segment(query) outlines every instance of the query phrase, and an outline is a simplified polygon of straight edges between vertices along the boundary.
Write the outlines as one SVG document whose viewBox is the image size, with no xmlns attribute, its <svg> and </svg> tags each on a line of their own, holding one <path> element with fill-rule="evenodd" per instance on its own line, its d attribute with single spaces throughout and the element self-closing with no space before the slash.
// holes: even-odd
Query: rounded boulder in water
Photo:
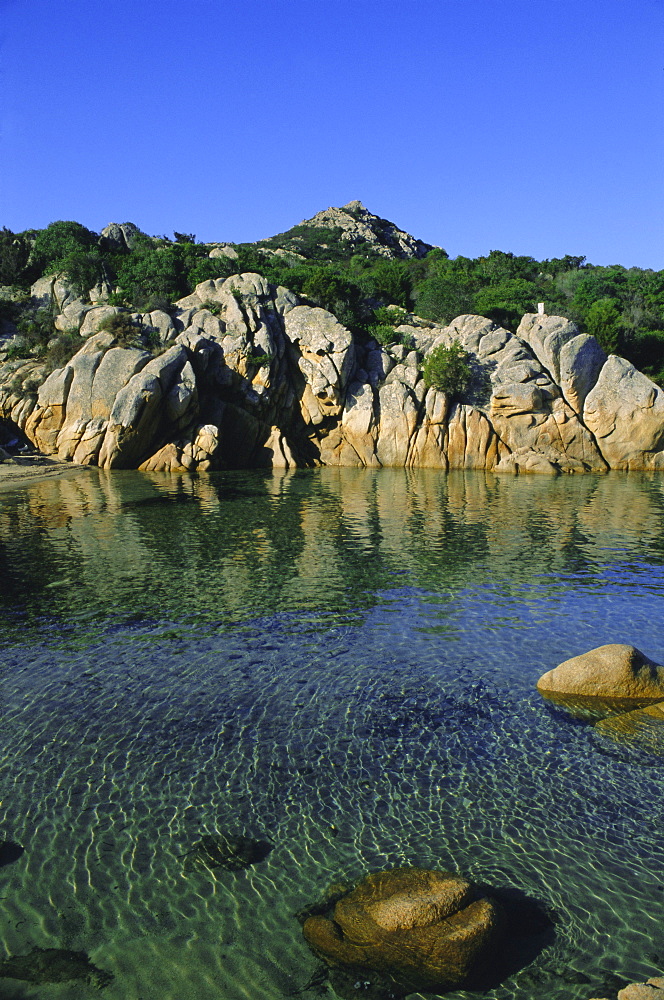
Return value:
<svg viewBox="0 0 664 1000">
<path fill-rule="evenodd" d="M 577 701 L 581 706 L 585 701 L 592 709 L 592 700 L 604 703 L 608 713 L 612 711 L 625 711 L 664 700 L 664 667 L 651 660 L 635 647 L 627 644 L 607 644 L 566 660 L 542 676 L 537 683 L 537 690 L 545 697 L 573 708 Z"/>
<path fill-rule="evenodd" d="M 304 923 L 303 932 L 309 946 L 331 966 L 348 966 L 377 972 L 410 989 L 454 988 L 461 985 L 487 955 L 487 951 L 499 927 L 500 919 L 497 904 L 470 882 L 455 873 L 405 868 L 370 874 L 351 891 L 337 902 L 331 917 L 311 916 Z"/>
</svg>

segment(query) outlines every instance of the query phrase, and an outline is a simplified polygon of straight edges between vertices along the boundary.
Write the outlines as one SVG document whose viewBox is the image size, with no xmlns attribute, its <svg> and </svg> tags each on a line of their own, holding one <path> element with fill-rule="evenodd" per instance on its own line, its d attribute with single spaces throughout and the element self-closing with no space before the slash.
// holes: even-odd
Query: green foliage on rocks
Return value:
<svg viewBox="0 0 664 1000">
<path fill-rule="evenodd" d="M 77 330 L 69 330 L 61 333 L 50 340 L 47 346 L 44 358 L 47 367 L 51 370 L 65 366 L 83 345 L 83 341 Z"/>
<path fill-rule="evenodd" d="M 55 272 L 63 273 L 82 298 L 102 278 L 115 289 L 110 302 L 138 312 L 169 308 L 172 302 L 191 293 L 197 284 L 208 279 L 225 279 L 246 272 L 257 272 L 272 284 L 285 286 L 311 303 L 329 310 L 359 337 L 372 337 L 383 344 L 398 342 L 392 320 L 378 317 L 377 310 L 392 304 L 442 326 L 465 313 L 485 315 L 514 332 L 523 313 L 535 311 L 538 302 L 544 302 L 546 314 L 568 316 L 584 331 L 595 334 L 606 350 L 620 353 L 652 377 L 664 370 L 661 333 L 664 328 L 664 272 L 618 266 L 599 267 L 588 264 L 583 256 L 570 255 L 538 261 L 531 257 L 497 250 L 476 258 L 450 258 L 444 250 L 434 249 L 424 256 L 401 259 L 383 257 L 377 247 L 338 227 L 302 224 L 274 237 L 254 244 L 234 244 L 235 256 L 209 256 L 211 246 L 196 242 L 194 234 L 175 232 L 173 240 L 135 232 L 130 247 L 105 239 L 75 221 L 57 221 L 42 229 L 15 233 L 5 228 L 0 231 L 0 284 L 27 290 L 38 277 Z M 18 349 L 35 353 L 30 332 L 23 334 Z M 364 219 L 364 208 L 345 205 L 346 215 Z"/>
<path fill-rule="evenodd" d="M 423 369 L 423 377 L 426 385 L 451 396 L 457 396 L 463 394 L 469 387 L 472 377 L 471 357 L 465 350 L 459 341 L 455 341 L 449 346 L 439 345 L 430 352 L 425 361 Z"/>
</svg>

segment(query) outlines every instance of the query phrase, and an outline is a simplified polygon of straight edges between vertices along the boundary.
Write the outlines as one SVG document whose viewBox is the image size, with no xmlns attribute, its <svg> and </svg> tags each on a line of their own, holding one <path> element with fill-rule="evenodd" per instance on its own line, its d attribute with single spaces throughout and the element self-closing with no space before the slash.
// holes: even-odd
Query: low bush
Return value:
<svg viewBox="0 0 664 1000">
<path fill-rule="evenodd" d="M 137 324 L 128 314 L 118 313 L 103 319 L 98 326 L 98 332 L 109 332 L 115 337 L 120 347 L 133 346 L 141 340 L 141 329 Z"/>
<path fill-rule="evenodd" d="M 221 303 L 208 300 L 202 303 L 202 308 L 205 309 L 215 316 L 219 316 L 224 312 L 224 307 Z"/>
<path fill-rule="evenodd" d="M 386 324 L 376 324 L 369 327 L 367 332 L 382 346 L 386 347 L 400 342 L 400 334 L 397 333 L 392 325 Z"/>
<path fill-rule="evenodd" d="M 451 396 L 457 396 L 465 392 L 469 387 L 472 377 L 471 356 L 463 347 L 459 341 L 455 341 L 448 347 L 440 345 L 430 352 L 425 361 L 423 369 L 423 375 L 426 385 Z"/>
<path fill-rule="evenodd" d="M 33 348 L 24 337 L 15 337 L 9 345 L 7 349 L 7 360 L 14 360 L 27 358 L 31 356 Z"/>
<path fill-rule="evenodd" d="M 64 367 L 83 345 L 83 340 L 77 330 L 67 330 L 52 338 L 48 345 L 45 356 L 45 362 L 48 368 L 52 370 Z"/>
</svg>

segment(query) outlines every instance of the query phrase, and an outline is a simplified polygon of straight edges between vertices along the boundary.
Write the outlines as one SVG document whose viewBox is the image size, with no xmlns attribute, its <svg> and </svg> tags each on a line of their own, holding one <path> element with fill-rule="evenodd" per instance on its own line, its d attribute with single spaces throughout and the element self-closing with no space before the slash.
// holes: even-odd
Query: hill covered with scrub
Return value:
<svg viewBox="0 0 664 1000">
<path fill-rule="evenodd" d="M 173 238 L 147 236 L 131 223 L 111 224 L 97 235 L 76 222 L 56 222 L 42 230 L 0 234 L 0 414 L 6 437 L 19 432 L 44 452 L 83 464 L 152 469 L 201 469 L 246 466 L 409 465 L 551 472 L 664 467 L 664 393 L 655 382 L 664 375 L 664 272 L 588 265 L 581 256 L 539 261 L 496 250 L 478 259 L 453 258 L 354 203 L 324 211 L 281 234 L 251 244 L 197 243 L 194 234 L 174 233 Z M 542 301 L 547 315 L 535 312 Z"/>
</svg>

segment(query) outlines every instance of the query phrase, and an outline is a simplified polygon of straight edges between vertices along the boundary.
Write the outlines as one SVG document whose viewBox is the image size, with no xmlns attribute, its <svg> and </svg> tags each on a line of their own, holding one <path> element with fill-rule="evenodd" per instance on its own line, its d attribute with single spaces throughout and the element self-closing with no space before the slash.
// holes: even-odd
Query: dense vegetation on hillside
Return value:
<svg viewBox="0 0 664 1000">
<path fill-rule="evenodd" d="M 0 285 L 27 290 L 38 277 L 58 271 L 65 273 L 82 295 L 102 279 L 114 287 L 113 302 L 138 311 L 168 307 L 171 302 L 191 292 L 197 283 L 209 278 L 223 278 L 246 271 L 260 272 L 272 283 L 285 285 L 311 302 L 326 307 L 353 330 L 390 340 L 390 315 L 383 307 L 391 303 L 440 324 L 464 313 L 479 313 L 514 331 L 523 313 L 536 311 L 537 302 L 544 301 L 547 313 L 568 316 L 583 330 L 596 336 L 606 351 L 621 354 L 652 377 L 664 381 L 664 272 L 615 266 L 595 267 L 577 255 L 541 261 L 498 250 L 474 259 L 459 256 L 451 260 L 443 250 L 432 250 L 424 259 L 386 260 L 371 245 L 361 252 L 344 244 L 339 231 L 303 225 L 258 244 L 235 244 L 236 257 L 208 257 L 212 245 L 197 243 L 193 234 L 175 233 L 173 239 L 136 234 L 130 249 L 119 249 L 78 223 L 60 221 L 40 230 L 14 233 L 5 228 L 0 231 Z"/>
</svg>

